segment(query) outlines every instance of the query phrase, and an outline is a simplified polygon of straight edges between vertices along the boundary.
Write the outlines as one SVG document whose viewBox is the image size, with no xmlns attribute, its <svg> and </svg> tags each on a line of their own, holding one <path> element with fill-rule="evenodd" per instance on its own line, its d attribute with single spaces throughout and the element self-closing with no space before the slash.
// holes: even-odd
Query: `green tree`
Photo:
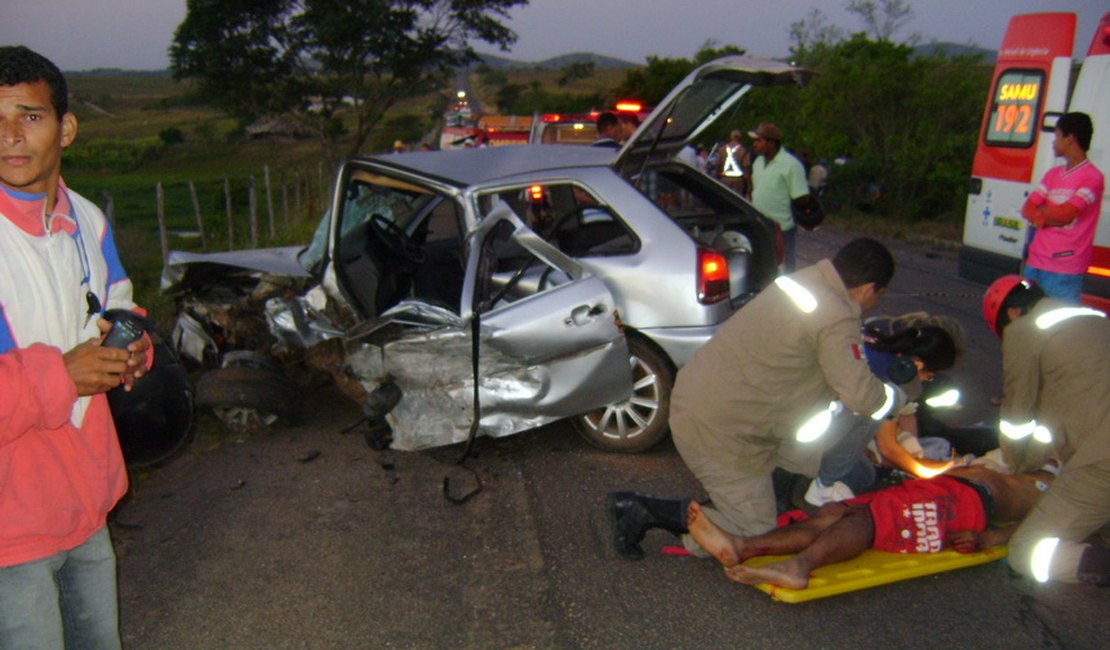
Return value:
<svg viewBox="0 0 1110 650">
<path fill-rule="evenodd" d="M 893 35 L 914 17 L 914 13 L 909 3 L 905 0 L 850 0 L 845 3 L 845 7 L 849 12 L 857 15 L 864 23 L 868 32 L 878 41 L 892 40 Z"/>
<path fill-rule="evenodd" d="M 372 145 L 374 149 L 380 151 L 389 149 L 396 139 L 406 143 L 414 143 L 420 140 L 431 125 L 425 117 L 418 114 L 406 113 L 401 113 L 388 116 L 382 123 L 382 128 L 377 130 L 372 138 Z"/>
<path fill-rule="evenodd" d="M 567 64 L 562 68 L 560 76 L 557 81 L 558 86 L 563 87 L 574 80 L 586 79 L 593 75 L 595 71 L 595 61 L 580 61 Z"/>
<path fill-rule="evenodd" d="M 647 57 L 647 67 L 631 69 L 616 90 L 616 96 L 634 98 L 642 101 L 646 105 L 655 105 L 665 97 L 667 93 L 695 68 L 701 64 L 726 55 L 745 54 L 744 49 L 734 45 L 719 46 L 713 41 L 706 41 L 696 54 L 694 60 L 682 58 L 668 58 L 652 56 Z"/>
<path fill-rule="evenodd" d="M 809 85 L 799 95 L 793 112 L 783 105 L 789 145 L 796 150 L 807 149 L 815 155 L 829 157 L 848 152 L 853 160 L 847 183 L 874 182 L 881 186 L 886 213 L 913 219 L 933 219 L 954 211 L 962 197 L 974 148 L 989 71 L 977 57 L 916 56 L 910 46 L 871 40 L 861 33 L 840 44 L 820 51 L 820 63 Z"/>
<path fill-rule="evenodd" d="M 864 31 L 879 41 L 888 40 L 914 17 L 912 6 L 905 0 L 845 0 L 844 5 L 845 10 L 854 15 L 863 23 Z M 810 58 L 809 64 L 813 65 L 812 56 L 815 52 L 821 52 L 842 42 L 846 37 L 845 31 L 839 27 L 830 23 L 827 16 L 818 8 L 813 8 L 806 17 L 792 23 L 790 27 L 791 53 L 797 59 Z M 915 42 L 919 38 L 915 35 L 910 37 L 909 42 Z"/>
<path fill-rule="evenodd" d="M 841 42 L 844 38 L 844 32 L 840 27 L 830 24 L 827 17 L 819 8 L 812 8 L 806 18 L 791 23 L 790 29 L 791 51 L 794 58 L 802 58 L 816 49 L 827 48 Z"/>
<path fill-rule="evenodd" d="M 478 40 L 507 49 L 517 36 L 498 20 L 506 18 L 511 7 L 527 4 L 527 0 L 236 0 L 187 0 L 187 17 L 177 29 L 170 50 L 171 66 L 176 79 L 193 78 L 213 101 L 236 116 L 250 118 L 268 114 L 287 114 L 318 136 L 330 159 L 336 154 L 337 117 L 352 122 L 350 154 L 358 153 L 366 143 L 372 129 L 399 100 L 426 92 L 444 81 L 456 67 L 478 60 L 470 42 Z"/>
<path fill-rule="evenodd" d="M 496 92 L 495 101 L 499 111 L 503 113 L 511 113 L 513 106 L 518 103 L 528 90 L 523 84 L 515 83 L 506 83 L 499 88 Z"/>
<path fill-rule="evenodd" d="M 480 64 L 475 70 L 483 84 L 490 86 L 500 86 L 508 83 L 508 77 L 504 71 L 492 68 L 486 64 Z"/>
</svg>

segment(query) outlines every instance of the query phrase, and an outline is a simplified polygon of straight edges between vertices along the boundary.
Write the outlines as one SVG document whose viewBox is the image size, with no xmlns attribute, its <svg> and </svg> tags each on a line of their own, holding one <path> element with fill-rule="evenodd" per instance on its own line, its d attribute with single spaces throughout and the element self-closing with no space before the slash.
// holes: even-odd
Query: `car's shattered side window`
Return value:
<svg viewBox="0 0 1110 650">
<path fill-rule="evenodd" d="M 631 230 L 609 207 L 602 204 L 586 188 L 570 183 L 553 183 L 549 184 L 534 184 L 524 188 L 504 190 L 484 195 L 479 198 L 480 209 L 486 213 L 499 203 L 506 203 L 517 215 L 526 215 L 526 224 L 548 242 L 571 257 L 602 255 L 630 254 L 639 250 L 639 242 Z"/>
<path fill-rule="evenodd" d="M 475 295 L 475 310 L 484 312 L 504 306 L 567 282 L 570 278 L 568 274 L 543 260 L 512 239 L 514 228 L 510 222 L 501 222 L 482 241 Z"/>
<path fill-rule="evenodd" d="M 367 222 L 376 213 L 404 230 L 412 220 L 436 195 L 422 189 L 411 186 L 401 187 L 352 179 L 348 185 L 342 212 L 341 237 Z"/>
</svg>

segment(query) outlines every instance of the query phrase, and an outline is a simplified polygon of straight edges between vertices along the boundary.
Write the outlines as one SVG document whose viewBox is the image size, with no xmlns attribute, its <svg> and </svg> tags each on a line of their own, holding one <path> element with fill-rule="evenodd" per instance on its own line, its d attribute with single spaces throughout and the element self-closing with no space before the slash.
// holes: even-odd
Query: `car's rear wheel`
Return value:
<svg viewBox="0 0 1110 650">
<path fill-rule="evenodd" d="M 633 377 L 633 393 L 628 399 L 602 407 L 574 417 L 572 421 L 577 431 L 590 443 L 604 450 L 622 453 L 636 453 L 649 449 L 665 438 L 669 431 L 668 424 L 670 397 L 676 371 L 664 353 L 651 343 L 639 337 L 629 335 L 630 364 Z"/>
<path fill-rule="evenodd" d="M 210 408 L 216 416 L 232 430 L 239 431 L 258 429 L 292 422 L 296 416 L 301 397 L 293 383 L 280 374 L 269 369 L 245 366 L 233 366 L 213 370 L 204 374 L 198 382 L 196 400 L 199 405 Z"/>
</svg>

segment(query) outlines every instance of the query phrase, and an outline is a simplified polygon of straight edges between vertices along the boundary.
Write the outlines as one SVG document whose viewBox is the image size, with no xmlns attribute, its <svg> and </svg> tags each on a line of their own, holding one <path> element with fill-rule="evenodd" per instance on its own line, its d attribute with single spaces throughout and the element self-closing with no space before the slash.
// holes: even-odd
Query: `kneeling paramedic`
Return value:
<svg viewBox="0 0 1110 650">
<path fill-rule="evenodd" d="M 775 467 L 814 477 L 823 452 L 838 437 L 828 429 L 836 412 L 843 408 L 879 420 L 895 415 L 906 401 L 902 390 L 875 377 L 862 354 L 861 315 L 875 306 L 894 274 L 894 259 L 880 242 L 862 237 L 847 243 L 833 258 L 779 279 L 728 320 L 679 373 L 672 395 L 670 424 L 677 451 L 711 497 L 712 505 L 703 509 L 716 526 L 735 535 L 750 536 L 766 532 L 776 525 L 776 502 L 771 474 Z M 610 493 L 608 504 L 617 551 L 627 558 L 643 557 L 639 544 L 648 528 L 662 528 L 677 535 L 686 533 L 686 501 L 652 498 L 630 492 Z M 693 552 L 699 547 L 686 535 L 683 544 Z"/>
<path fill-rule="evenodd" d="M 1082 582 L 1105 586 L 1110 583 L 1110 549 L 1084 542 L 1110 522 L 1110 367 L 1106 366 L 1110 349 L 1110 322 L 1102 312 L 1044 297 L 1043 291 L 1033 282 L 1014 274 L 997 279 L 984 294 L 983 315 L 990 329 L 1002 339 L 1004 395 L 1000 415 L 1000 442 L 1008 463 L 1019 473 L 1040 466 L 1050 457 L 1062 462 L 1062 473 L 1017 529 L 1010 541 L 1009 566 L 1039 581 Z"/>
</svg>

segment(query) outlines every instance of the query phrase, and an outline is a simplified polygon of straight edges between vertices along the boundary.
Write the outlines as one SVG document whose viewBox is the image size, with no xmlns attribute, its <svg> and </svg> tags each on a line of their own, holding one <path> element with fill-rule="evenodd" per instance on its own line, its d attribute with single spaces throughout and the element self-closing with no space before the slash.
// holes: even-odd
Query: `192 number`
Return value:
<svg viewBox="0 0 1110 650">
<path fill-rule="evenodd" d="M 1016 132 L 1020 134 L 1024 134 L 1029 132 L 1029 128 L 1032 117 L 1032 110 L 1031 106 L 1026 104 L 1021 105 L 1011 104 L 998 106 L 997 115 L 993 130 L 997 133 L 1007 133 Z"/>
</svg>

